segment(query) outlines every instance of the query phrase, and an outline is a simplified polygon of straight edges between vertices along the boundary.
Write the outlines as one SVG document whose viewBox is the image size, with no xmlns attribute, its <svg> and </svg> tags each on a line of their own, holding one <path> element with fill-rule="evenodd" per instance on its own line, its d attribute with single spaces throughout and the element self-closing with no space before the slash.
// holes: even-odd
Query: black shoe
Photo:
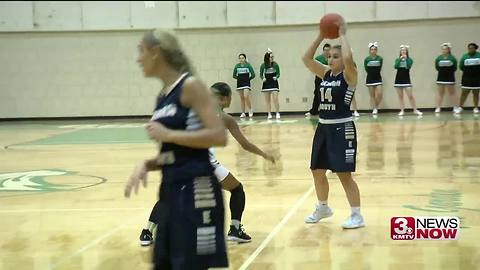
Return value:
<svg viewBox="0 0 480 270">
<path fill-rule="evenodd" d="M 238 230 L 235 226 L 231 225 L 228 234 L 228 240 L 230 241 L 234 241 L 240 243 L 244 243 L 251 242 L 251 238 L 244 230 L 242 225 L 239 226 L 239 228 Z"/>
<path fill-rule="evenodd" d="M 152 244 L 153 242 L 153 237 L 152 232 L 151 232 L 147 229 L 143 229 L 141 234 L 140 237 L 140 245 L 143 246 L 148 246 Z"/>
</svg>

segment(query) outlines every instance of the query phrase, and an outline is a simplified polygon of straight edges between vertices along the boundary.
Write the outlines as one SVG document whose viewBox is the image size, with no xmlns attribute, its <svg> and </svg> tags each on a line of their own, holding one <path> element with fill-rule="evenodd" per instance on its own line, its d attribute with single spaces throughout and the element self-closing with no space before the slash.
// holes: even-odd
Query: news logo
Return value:
<svg viewBox="0 0 480 270">
<path fill-rule="evenodd" d="M 456 240 L 459 238 L 460 220 L 458 217 L 391 217 L 391 239 L 394 240 Z"/>
</svg>

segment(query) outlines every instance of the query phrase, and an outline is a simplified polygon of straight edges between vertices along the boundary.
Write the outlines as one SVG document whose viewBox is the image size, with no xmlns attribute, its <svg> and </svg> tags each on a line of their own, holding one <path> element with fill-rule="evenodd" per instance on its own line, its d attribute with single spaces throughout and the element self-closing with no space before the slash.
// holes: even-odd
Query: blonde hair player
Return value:
<svg viewBox="0 0 480 270">
<path fill-rule="evenodd" d="M 346 193 L 347 198 L 351 208 L 351 214 L 341 227 L 348 229 L 364 227 L 364 220 L 360 212 L 360 195 L 358 187 L 352 177 L 356 164 L 357 136 L 350 106 L 357 82 L 358 72 L 352 56 L 352 51 L 346 36 L 346 24 L 342 21 L 339 26 L 339 38 L 341 45 L 332 47 L 327 66 L 322 64 L 313 59 L 315 52 L 324 38 L 321 32 L 308 49 L 302 59 L 306 67 L 313 73 L 323 79 L 319 89 L 321 96 L 320 102 L 319 121 L 312 144 L 311 161 L 310 169 L 313 175 L 318 202 L 313 213 L 305 218 L 305 223 L 315 223 L 324 218 L 332 216 L 333 212 L 328 205 L 329 185 L 326 175 L 326 170 L 331 170 L 337 174 Z"/>
<path fill-rule="evenodd" d="M 125 188 L 125 196 L 129 197 L 133 189 L 137 193 L 141 181 L 145 187 L 147 171 L 162 170 L 162 180 L 159 192 L 159 223 L 155 240 L 153 256 L 154 269 L 195 269 L 202 270 L 214 267 L 228 267 L 227 253 L 224 232 L 224 208 L 221 188 L 209 159 L 209 148 L 215 146 L 226 146 L 227 138 L 223 123 L 217 115 L 215 103 L 204 83 L 193 75 L 193 70 L 187 57 L 174 34 L 168 31 L 157 29 L 145 33 L 139 45 L 139 55 L 137 61 L 143 70 L 144 76 L 161 80 L 164 86 L 157 99 L 154 113 L 147 127 L 148 136 L 159 144 L 159 153 L 157 157 L 138 163 Z M 200 192 L 204 196 L 196 196 Z"/>
</svg>

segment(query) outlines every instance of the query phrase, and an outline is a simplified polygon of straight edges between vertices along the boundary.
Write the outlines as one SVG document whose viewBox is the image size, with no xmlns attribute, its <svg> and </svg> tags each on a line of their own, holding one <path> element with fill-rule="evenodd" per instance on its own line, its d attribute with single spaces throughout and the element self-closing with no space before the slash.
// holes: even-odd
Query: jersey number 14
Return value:
<svg viewBox="0 0 480 270">
<path fill-rule="evenodd" d="M 321 89 L 320 87 L 321 102 L 325 102 L 325 100 L 328 100 L 329 103 L 332 103 L 333 99 L 331 92 L 332 92 L 332 88 L 327 88 L 326 90 L 322 87 Z"/>
</svg>

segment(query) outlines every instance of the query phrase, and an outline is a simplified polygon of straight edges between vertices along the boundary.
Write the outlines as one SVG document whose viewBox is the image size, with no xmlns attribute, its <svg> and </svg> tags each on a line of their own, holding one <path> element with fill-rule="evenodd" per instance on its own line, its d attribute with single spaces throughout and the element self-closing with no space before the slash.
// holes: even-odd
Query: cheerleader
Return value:
<svg viewBox="0 0 480 270">
<path fill-rule="evenodd" d="M 436 101 L 437 105 L 435 111 L 437 114 L 441 112 L 441 107 L 444 95 L 447 89 L 451 98 L 451 99 L 457 101 L 457 99 L 454 87 L 455 85 L 455 72 L 457 69 L 457 60 L 451 53 L 451 43 L 443 43 L 441 46 L 442 54 L 437 57 L 435 61 L 435 67 L 438 72 L 437 79 L 438 94 Z M 460 113 L 460 107 L 454 105 L 453 112 L 456 114 Z"/>
<path fill-rule="evenodd" d="M 460 107 L 463 106 L 471 90 L 473 93 L 474 108 L 473 111 L 477 115 L 479 112 L 478 106 L 479 102 L 480 82 L 480 53 L 476 50 L 478 50 L 478 45 L 474 43 L 470 43 L 468 46 L 468 51 L 461 59 L 459 67 L 463 71 L 461 84 L 462 88 L 462 93 L 460 103 Z"/>
<path fill-rule="evenodd" d="M 403 117 L 404 113 L 404 92 L 406 92 L 413 110 L 414 114 L 420 115 L 424 114 L 418 110 L 416 106 L 416 102 L 412 92 L 412 85 L 410 77 L 410 70 L 413 64 L 413 60 L 409 56 L 409 45 L 401 45 L 399 58 L 396 59 L 394 67 L 398 70 L 395 78 L 395 82 L 394 86 L 397 90 L 398 95 L 401 109 L 398 115 Z"/>
<path fill-rule="evenodd" d="M 364 61 L 364 66 L 367 74 L 366 81 L 366 85 L 369 90 L 370 98 L 372 109 L 372 114 L 377 116 L 379 105 L 382 99 L 382 83 L 381 70 L 383 63 L 383 58 L 377 54 L 378 48 L 378 42 L 374 42 L 368 44 L 369 50 L 369 56 L 366 57 Z"/>
<path fill-rule="evenodd" d="M 248 113 L 250 118 L 254 117 L 253 116 L 253 110 L 251 105 L 250 96 L 251 86 L 250 81 L 255 78 L 255 73 L 253 67 L 247 62 L 247 58 L 245 54 L 241 53 L 238 58 L 239 58 L 239 63 L 234 66 L 233 73 L 233 78 L 237 80 L 237 91 L 240 97 L 241 103 L 242 114 L 240 115 L 241 119 L 245 117 L 246 108 L 248 109 Z"/>
<path fill-rule="evenodd" d="M 272 99 L 276 109 L 276 119 L 280 119 L 279 106 L 278 96 L 279 90 L 279 86 L 278 79 L 280 76 L 280 69 L 278 63 L 273 60 L 274 58 L 273 53 L 269 48 L 264 57 L 264 63 L 261 64 L 260 69 L 260 76 L 263 80 L 262 91 L 264 93 L 267 106 L 268 114 L 268 119 L 272 119 L 271 111 L 271 107 Z"/>
</svg>

